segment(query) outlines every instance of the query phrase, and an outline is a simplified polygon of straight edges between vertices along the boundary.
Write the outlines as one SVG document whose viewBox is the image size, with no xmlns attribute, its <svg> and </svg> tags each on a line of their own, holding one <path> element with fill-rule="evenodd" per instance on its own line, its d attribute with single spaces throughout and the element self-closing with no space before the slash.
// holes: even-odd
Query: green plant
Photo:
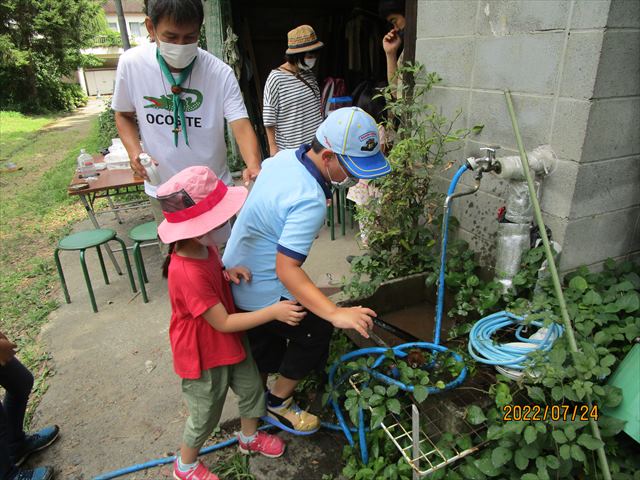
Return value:
<svg viewBox="0 0 640 480">
<path fill-rule="evenodd" d="M 113 138 L 118 138 L 118 133 L 115 122 L 115 113 L 111 107 L 111 98 L 106 102 L 106 107 L 100 114 L 98 118 L 98 139 L 101 147 L 105 148 L 110 146 Z"/>
<path fill-rule="evenodd" d="M 479 457 L 468 461 L 461 469 L 467 478 L 536 479 L 563 478 L 598 478 L 599 472 L 595 450 L 604 443 L 613 478 L 624 480 L 640 478 L 640 461 L 629 452 L 632 447 L 622 438 L 616 436 L 624 426 L 622 422 L 602 414 L 603 408 L 616 406 L 621 400 L 621 391 L 605 383 L 616 365 L 629 350 L 640 333 L 640 279 L 637 266 L 629 262 L 617 263 L 608 260 L 602 272 L 593 273 L 582 267 L 565 278 L 565 297 L 574 326 L 580 353 L 571 356 L 566 338 L 562 336 L 548 353 L 539 352 L 532 355 L 532 364 L 527 370 L 531 376 L 526 384 L 511 384 L 501 377 L 491 390 L 496 406 L 485 413 L 488 425 L 487 438 L 493 442 Z M 589 394 L 600 411 L 598 421 L 603 441 L 593 437 L 587 422 L 571 417 L 531 421 L 503 421 L 503 408 L 523 396 L 532 404 L 551 408 L 555 405 L 568 405 L 571 413 L 574 405 L 582 405 Z M 529 301 L 522 298 L 512 301 L 511 310 L 521 314 L 536 312 L 528 315 L 527 321 L 558 322 L 560 307 L 548 287 Z"/>
<path fill-rule="evenodd" d="M 30 112 L 41 112 L 73 109 L 83 100 L 76 87 L 68 86 L 63 83 L 63 77 L 72 75 L 76 68 L 94 64 L 95 59 L 81 53 L 81 49 L 90 47 L 96 34 L 100 32 L 100 3 L 94 0 L 5 0 L 0 8 L 3 20 L 0 24 L 0 82 L 4 86 L 0 95 L 0 108 Z"/>
<path fill-rule="evenodd" d="M 222 478 L 234 479 L 237 480 L 256 480 L 256 477 L 252 474 L 250 470 L 248 457 L 239 453 L 234 453 L 233 455 L 216 462 L 216 464 L 212 466 L 212 471 Z"/>
<path fill-rule="evenodd" d="M 480 132 L 483 126 L 477 126 L 470 130 L 452 128 L 460 113 L 451 121 L 442 115 L 436 107 L 425 102 L 425 96 L 441 79 L 434 73 L 426 73 L 420 64 L 407 64 L 398 70 L 398 75 L 408 75 L 414 80 L 415 86 L 412 92 L 406 90 L 397 99 L 392 96 L 392 87 L 387 87 L 381 94 L 386 102 L 386 110 L 388 117 L 387 130 L 395 132 L 394 144 L 388 156 L 392 169 L 389 175 L 371 182 L 377 191 L 365 208 L 358 209 L 357 216 L 367 227 L 368 254 L 352 261 L 353 278 L 343 286 L 345 291 L 352 298 L 369 295 L 384 281 L 402 276 L 434 269 L 437 256 L 435 249 L 438 237 L 434 224 L 443 196 L 431 187 L 435 174 L 441 171 L 447 154 L 459 148 L 462 140 L 472 133 Z"/>
</svg>

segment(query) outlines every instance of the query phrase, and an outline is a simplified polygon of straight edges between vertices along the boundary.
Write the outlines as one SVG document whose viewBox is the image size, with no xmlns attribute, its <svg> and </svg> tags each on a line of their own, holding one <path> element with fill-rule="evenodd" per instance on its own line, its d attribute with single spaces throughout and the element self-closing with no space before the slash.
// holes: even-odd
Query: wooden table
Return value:
<svg viewBox="0 0 640 480">
<path fill-rule="evenodd" d="M 133 208 L 139 208 L 144 202 L 148 204 L 148 200 L 136 200 L 115 204 L 112 197 L 116 196 L 144 191 L 144 180 L 138 176 L 130 169 L 123 169 L 111 170 L 105 169 L 97 171 L 97 179 L 88 181 L 82 178 L 78 172 L 75 173 L 68 187 L 68 194 L 79 198 L 86 210 L 90 220 L 96 229 L 101 228 L 96 216 L 98 214 L 113 213 L 119 223 L 123 223 L 117 212 Z M 101 198 L 106 198 L 110 208 L 99 212 L 94 211 L 94 201 Z M 104 246 L 118 274 L 122 274 L 121 270 L 108 244 Z M 104 162 L 103 155 L 96 155 L 93 162 L 97 164 Z M 88 188 L 75 189 L 73 185 L 88 184 Z"/>
</svg>

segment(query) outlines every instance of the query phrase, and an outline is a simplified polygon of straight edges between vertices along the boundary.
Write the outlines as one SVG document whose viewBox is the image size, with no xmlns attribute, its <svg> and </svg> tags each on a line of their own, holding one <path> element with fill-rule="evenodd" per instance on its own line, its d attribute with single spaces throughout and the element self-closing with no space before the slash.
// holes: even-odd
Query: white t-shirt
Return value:
<svg viewBox="0 0 640 480">
<path fill-rule="evenodd" d="M 183 133 L 179 131 L 178 146 L 174 145 L 172 96 L 171 86 L 163 74 L 156 57 L 156 44 L 152 43 L 130 49 L 121 56 L 118 64 L 115 89 L 112 101 L 113 110 L 123 112 L 135 112 L 145 152 L 158 162 L 158 172 L 163 183 L 177 173 L 190 166 L 208 166 L 227 184 L 231 184 L 232 180 L 227 163 L 227 154 L 224 132 L 225 119 L 229 122 L 248 117 L 239 86 L 231 68 L 222 61 L 204 50 L 198 48 L 198 56 L 190 76 L 182 83 L 189 147 L 185 143 Z M 145 182 L 145 193 L 155 197 L 156 187 Z"/>
</svg>

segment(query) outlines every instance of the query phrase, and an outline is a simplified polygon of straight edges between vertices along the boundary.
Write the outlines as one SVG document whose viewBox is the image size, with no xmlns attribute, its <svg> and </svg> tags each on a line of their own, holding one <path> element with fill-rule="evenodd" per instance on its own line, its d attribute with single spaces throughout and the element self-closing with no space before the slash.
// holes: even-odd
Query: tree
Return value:
<svg viewBox="0 0 640 480">
<path fill-rule="evenodd" d="M 95 36 L 101 29 L 101 6 L 99 0 L 1 0 L 0 5 L 0 88 L 0 109 L 15 109 L 26 112 L 73 109 L 82 93 L 78 86 L 62 83 L 62 77 L 71 75 L 77 68 L 96 62 L 90 57 L 82 54 L 79 50 L 91 45 Z"/>
</svg>

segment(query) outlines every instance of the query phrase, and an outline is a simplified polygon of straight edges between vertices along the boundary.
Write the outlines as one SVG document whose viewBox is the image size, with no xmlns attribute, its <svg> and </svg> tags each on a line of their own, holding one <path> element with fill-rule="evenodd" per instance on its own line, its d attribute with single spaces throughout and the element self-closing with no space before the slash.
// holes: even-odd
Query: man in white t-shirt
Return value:
<svg viewBox="0 0 640 480">
<path fill-rule="evenodd" d="M 245 183 L 256 177 L 260 170 L 261 156 L 254 130 L 249 120 L 238 83 L 231 68 L 218 58 L 196 46 L 204 16 L 201 0 L 148 0 L 145 24 L 153 43 L 133 48 L 124 53 L 119 61 L 112 104 L 119 135 L 129 155 L 131 168 L 139 175 L 149 180 L 139 158 L 142 151 L 140 141 L 157 166 L 161 183 L 189 166 L 208 166 L 228 185 L 233 181 L 227 163 L 227 153 L 224 133 L 225 119 L 229 124 L 247 167 L 242 174 Z M 164 218 L 155 196 L 155 186 L 145 181 L 145 191 L 150 197 L 154 216 L 159 223 Z"/>
</svg>

